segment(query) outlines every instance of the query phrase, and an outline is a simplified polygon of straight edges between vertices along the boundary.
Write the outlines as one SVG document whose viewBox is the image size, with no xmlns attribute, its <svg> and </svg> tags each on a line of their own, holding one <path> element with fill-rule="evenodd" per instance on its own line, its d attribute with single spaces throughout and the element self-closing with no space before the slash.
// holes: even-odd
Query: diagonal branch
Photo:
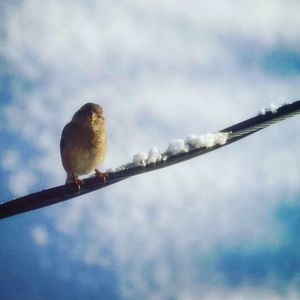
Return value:
<svg viewBox="0 0 300 300">
<path fill-rule="evenodd" d="M 116 171 L 109 173 L 109 177 L 106 183 L 99 181 L 99 177 L 93 177 L 82 180 L 84 181 L 83 188 L 78 192 L 77 187 L 72 183 L 51 188 L 0 204 L 0 219 L 8 217 L 61 202 L 105 187 L 136 175 L 167 167 L 177 163 L 182 162 L 201 155 L 227 145 L 265 128 L 273 124 L 291 117 L 300 114 L 300 100 L 290 104 L 286 104 L 275 110 L 264 113 L 224 129 L 219 133 L 228 133 L 228 137 L 225 144 L 218 144 L 211 147 L 189 147 L 188 151 L 176 154 L 169 153 L 167 152 L 163 153 L 164 159 L 154 163 L 149 163 L 145 165 L 138 165 L 134 163 L 129 163 L 119 167 Z"/>
</svg>

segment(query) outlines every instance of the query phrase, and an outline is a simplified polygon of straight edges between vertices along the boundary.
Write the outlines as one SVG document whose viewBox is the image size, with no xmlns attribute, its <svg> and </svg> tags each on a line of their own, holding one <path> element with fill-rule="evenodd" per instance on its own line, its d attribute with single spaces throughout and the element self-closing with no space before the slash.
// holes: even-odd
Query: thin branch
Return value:
<svg viewBox="0 0 300 300">
<path fill-rule="evenodd" d="M 170 166 L 177 163 L 185 161 L 212 151 L 237 141 L 247 136 L 265 128 L 273 124 L 296 115 L 300 113 L 300 100 L 293 103 L 284 105 L 274 112 L 269 111 L 219 131 L 223 133 L 228 133 L 228 138 L 226 144 L 222 145 L 216 145 L 212 147 L 190 148 L 188 152 L 179 153 L 175 155 L 171 155 L 165 152 L 165 159 L 155 163 L 150 163 L 145 166 L 138 166 L 132 163 L 126 164 L 114 172 L 109 173 L 109 177 L 106 183 L 100 181 L 98 177 L 85 178 L 83 188 L 78 192 L 77 187 L 72 183 L 44 190 L 10 201 L 0 204 L 0 219 L 23 213 L 29 211 L 47 206 L 80 196 L 105 187 L 136 175 L 152 171 Z"/>
</svg>

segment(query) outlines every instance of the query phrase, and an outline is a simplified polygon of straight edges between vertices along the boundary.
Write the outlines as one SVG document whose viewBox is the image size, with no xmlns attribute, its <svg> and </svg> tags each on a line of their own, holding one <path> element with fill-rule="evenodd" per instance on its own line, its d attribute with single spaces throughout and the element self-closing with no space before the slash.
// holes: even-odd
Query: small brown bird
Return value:
<svg viewBox="0 0 300 300">
<path fill-rule="evenodd" d="M 93 103 L 87 103 L 80 108 L 74 115 L 71 121 L 63 128 L 60 144 L 60 148 L 62 163 L 67 175 L 66 183 L 75 182 L 79 189 L 83 184 L 82 180 L 78 179 L 78 176 L 88 174 L 94 169 L 97 175 L 105 182 L 108 175 L 97 170 L 96 167 L 103 163 L 106 152 L 106 140 L 105 121 L 102 107 Z"/>
</svg>

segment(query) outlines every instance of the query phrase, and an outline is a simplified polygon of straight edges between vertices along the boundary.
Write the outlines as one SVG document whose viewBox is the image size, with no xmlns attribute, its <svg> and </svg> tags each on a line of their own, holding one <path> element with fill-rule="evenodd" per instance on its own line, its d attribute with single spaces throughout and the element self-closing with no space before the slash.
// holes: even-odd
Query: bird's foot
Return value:
<svg viewBox="0 0 300 300">
<path fill-rule="evenodd" d="M 109 175 L 105 172 L 101 172 L 97 169 L 95 169 L 95 175 L 101 179 L 101 182 L 102 180 L 105 184 L 106 183 L 109 177 Z"/>
<path fill-rule="evenodd" d="M 72 177 L 72 181 L 76 186 L 77 188 L 77 192 L 80 192 L 81 188 L 85 185 L 84 184 L 83 180 L 79 179 L 77 176 L 73 175 Z"/>
</svg>

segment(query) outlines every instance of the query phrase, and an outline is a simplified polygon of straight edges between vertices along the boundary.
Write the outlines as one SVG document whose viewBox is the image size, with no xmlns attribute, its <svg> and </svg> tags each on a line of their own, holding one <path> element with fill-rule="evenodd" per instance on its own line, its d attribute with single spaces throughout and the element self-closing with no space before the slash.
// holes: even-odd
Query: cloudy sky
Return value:
<svg viewBox="0 0 300 300">
<path fill-rule="evenodd" d="M 222 1 L 218 2 L 166 0 L 95 0 L 83 1 L 33 0 L 5 1 L 0 2 L 0 168 L 1 202 L 45 188 L 63 184 L 66 176 L 60 162 L 59 145 L 61 130 L 78 108 L 86 102 L 94 102 L 104 106 L 108 135 L 108 153 L 102 170 L 130 161 L 135 153 L 157 146 L 164 151 L 170 139 L 216 131 L 253 116 L 271 102 L 279 104 L 300 99 L 300 4 L 299 0 Z M 299 244 L 300 209 L 299 200 L 300 163 L 298 133 L 300 129 L 299 118 L 294 118 L 273 126 L 237 143 L 188 162 L 155 172 L 138 176 L 86 196 L 1 221 L 0 266 L 0 299 L 121 299 L 182 300 L 249 299 L 300 299 L 300 263 Z"/>
</svg>

